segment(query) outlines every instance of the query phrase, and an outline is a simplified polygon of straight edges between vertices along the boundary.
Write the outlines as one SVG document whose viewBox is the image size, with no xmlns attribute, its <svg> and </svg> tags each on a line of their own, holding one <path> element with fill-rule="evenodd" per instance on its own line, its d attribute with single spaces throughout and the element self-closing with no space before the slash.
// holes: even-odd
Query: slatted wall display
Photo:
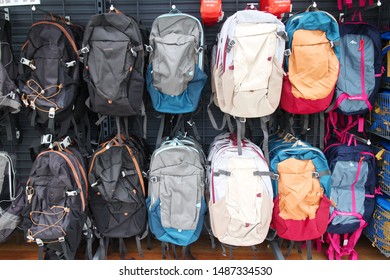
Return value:
<svg viewBox="0 0 390 280">
<path fill-rule="evenodd" d="M 86 25 L 91 15 L 108 11 L 111 5 L 120 10 L 124 13 L 139 18 L 149 30 L 154 19 L 161 14 L 169 12 L 173 4 L 182 12 L 190 14 L 200 19 L 200 0 L 115 0 L 111 1 L 97 0 L 41 0 L 41 5 L 37 5 L 34 12 L 31 6 L 8 7 L 9 11 L 13 34 L 13 46 L 16 59 L 19 60 L 19 55 L 22 44 L 25 42 L 29 28 L 33 22 L 47 18 L 46 12 L 68 17 L 76 24 Z M 9 142 L 5 139 L 5 131 L 1 131 L 1 138 L 6 150 L 17 152 L 17 171 L 18 177 L 22 183 L 26 182 L 32 163 L 30 158 L 29 147 L 30 143 L 39 136 L 30 125 L 25 116 L 25 112 L 22 112 L 20 117 L 22 126 L 23 138 L 20 144 Z M 209 120 L 206 110 L 210 95 L 210 82 L 205 87 L 199 114 L 194 118 L 201 137 L 201 143 L 206 151 L 209 145 L 218 131 L 214 130 Z M 368 21 L 375 25 L 379 26 L 384 30 L 389 30 L 390 8 L 390 1 L 382 1 L 382 6 L 369 9 L 363 11 L 364 20 Z M 147 141 L 151 148 L 154 149 L 159 123 L 153 110 L 150 105 L 147 109 L 148 117 Z M 249 1 L 235 0 L 223 0 L 224 20 L 237 11 L 245 8 Z M 352 10 L 338 11 L 337 6 L 337 0 L 321 0 L 316 2 L 320 10 L 324 10 L 334 15 L 337 20 L 341 12 L 350 14 Z M 204 28 L 207 46 L 210 50 L 222 23 L 219 23 L 213 26 Z M 304 11 L 314 1 L 308 0 L 292 0 L 293 7 L 292 13 Z M 222 115 L 214 107 L 215 114 L 219 122 Z M 254 122 L 258 130 L 256 136 L 260 136 L 260 122 Z M 287 19 L 287 14 L 283 20 Z"/>
</svg>

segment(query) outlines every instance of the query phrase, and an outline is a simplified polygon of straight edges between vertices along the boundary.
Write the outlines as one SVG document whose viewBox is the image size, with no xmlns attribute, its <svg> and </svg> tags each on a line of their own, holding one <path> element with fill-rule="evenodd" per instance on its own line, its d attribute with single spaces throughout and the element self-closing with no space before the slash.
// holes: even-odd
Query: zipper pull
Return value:
<svg viewBox="0 0 390 280">
<path fill-rule="evenodd" d="M 364 47 L 364 39 L 361 39 L 360 42 L 359 51 L 362 51 Z"/>
</svg>

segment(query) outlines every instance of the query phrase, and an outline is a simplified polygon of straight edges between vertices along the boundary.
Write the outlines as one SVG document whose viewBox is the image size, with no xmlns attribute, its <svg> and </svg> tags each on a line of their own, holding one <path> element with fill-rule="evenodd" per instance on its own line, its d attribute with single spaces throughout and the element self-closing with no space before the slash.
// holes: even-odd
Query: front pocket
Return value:
<svg viewBox="0 0 390 280">
<path fill-rule="evenodd" d="M 324 31 L 314 30 L 299 30 L 294 33 L 292 45 L 292 52 L 289 61 L 288 69 L 290 82 L 291 82 L 293 95 L 297 98 L 304 98 L 310 100 L 322 99 L 328 96 L 333 90 L 338 78 L 339 70 L 339 62 Z"/>
<path fill-rule="evenodd" d="M 199 195 L 198 194 L 198 187 L 200 184 L 200 175 L 196 174 L 191 175 L 179 175 L 175 176 L 169 175 L 161 175 L 162 184 L 160 189 L 161 209 L 161 221 L 163 226 L 167 228 L 174 228 L 182 230 L 195 230 L 197 226 L 201 204 Z"/>
<path fill-rule="evenodd" d="M 88 63 L 88 67 L 91 79 L 93 82 L 99 94 L 108 100 L 116 99 L 116 97 L 120 91 L 121 87 L 125 86 L 132 70 L 133 58 L 129 48 L 129 41 L 118 41 L 114 42 L 108 41 L 93 41 L 91 44 L 91 51 L 89 52 Z"/>
<path fill-rule="evenodd" d="M 254 159 L 234 157 L 229 159 L 228 166 L 228 170 L 232 172 L 228 178 L 228 185 L 226 191 L 226 204 L 229 215 L 232 219 L 240 221 L 245 224 L 246 223 L 253 225 L 259 223 L 261 220 L 262 211 L 261 211 L 265 187 L 261 176 L 254 175 L 254 172 L 258 170 Z"/>
<path fill-rule="evenodd" d="M 153 85 L 162 93 L 175 96 L 181 95 L 186 88 L 188 83 L 194 78 L 196 61 L 195 60 L 195 36 L 183 35 L 171 33 L 163 37 L 158 37 L 154 38 L 155 49 L 152 54 L 153 56 L 152 62 L 153 68 Z"/>
<path fill-rule="evenodd" d="M 278 188 L 280 215 L 283 219 L 304 220 L 307 218 L 311 219 L 315 218 L 323 192 L 318 178 L 313 178 L 313 173 L 316 170 L 312 160 L 300 160 L 293 158 L 289 158 L 278 164 L 278 173 L 279 175 Z"/>
<path fill-rule="evenodd" d="M 248 91 L 264 89 L 268 88 L 268 81 L 272 71 L 272 65 L 276 47 L 276 24 L 270 24 L 240 23 L 242 24 L 237 24 L 234 37 L 234 41 L 235 43 L 233 48 L 234 54 L 234 58 L 233 62 L 234 68 L 235 91 Z"/>
</svg>

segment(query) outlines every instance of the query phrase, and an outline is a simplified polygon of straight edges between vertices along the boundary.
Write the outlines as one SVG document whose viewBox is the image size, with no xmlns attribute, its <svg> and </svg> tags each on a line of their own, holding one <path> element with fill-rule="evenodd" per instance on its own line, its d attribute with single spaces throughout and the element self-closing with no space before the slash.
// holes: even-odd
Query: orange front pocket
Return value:
<svg viewBox="0 0 390 280">
<path fill-rule="evenodd" d="M 278 164 L 278 171 L 279 177 L 278 188 L 280 215 L 283 219 L 304 220 L 307 218 L 311 219 L 315 218 L 316 212 L 319 206 L 320 200 L 323 195 L 323 190 L 320 185 L 319 178 L 315 176 L 316 172 L 315 166 L 311 160 L 298 160 L 294 158 L 290 158 Z"/>
</svg>

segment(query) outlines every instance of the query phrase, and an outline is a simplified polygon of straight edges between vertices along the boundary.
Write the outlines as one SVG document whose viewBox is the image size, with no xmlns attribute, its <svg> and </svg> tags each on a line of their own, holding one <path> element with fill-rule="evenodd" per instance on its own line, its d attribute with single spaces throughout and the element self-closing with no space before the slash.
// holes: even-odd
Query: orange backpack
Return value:
<svg viewBox="0 0 390 280">
<path fill-rule="evenodd" d="M 224 14 L 222 10 L 222 0 L 201 0 L 200 12 L 202 20 L 202 23 L 207 26 L 210 26 L 215 24 L 218 22 L 222 21 Z"/>
</svg>

